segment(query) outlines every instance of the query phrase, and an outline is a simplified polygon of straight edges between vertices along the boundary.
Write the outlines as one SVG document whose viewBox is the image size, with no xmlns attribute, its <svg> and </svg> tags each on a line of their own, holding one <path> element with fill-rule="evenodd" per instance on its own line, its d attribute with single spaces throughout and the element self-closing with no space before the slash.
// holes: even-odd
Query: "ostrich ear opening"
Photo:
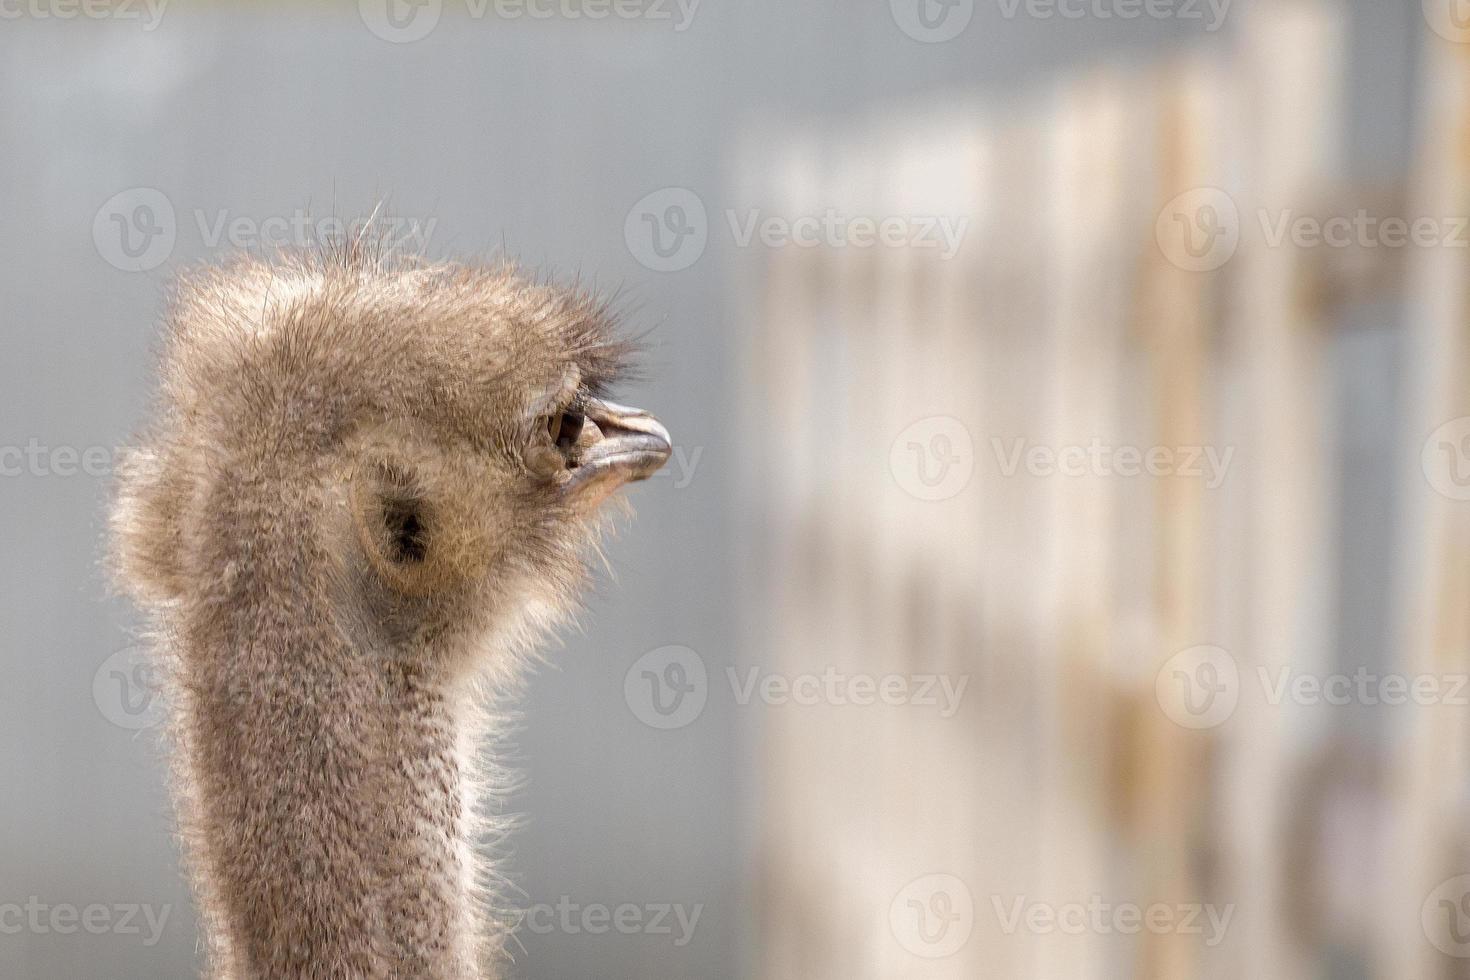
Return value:
<svg viewBox="0 0 1470 980">
<path fill-rule="evenodd" d="M 352 513 L 361 546 L 372 568 L 396 591 L 417 595 L 429 592 L 443 579 L 445 570 L 438 525 L 441 519 L 421 480 L 403 463 L 380 460 L 366 465 L 356 473 L 351 485 Z"/>
</svg>

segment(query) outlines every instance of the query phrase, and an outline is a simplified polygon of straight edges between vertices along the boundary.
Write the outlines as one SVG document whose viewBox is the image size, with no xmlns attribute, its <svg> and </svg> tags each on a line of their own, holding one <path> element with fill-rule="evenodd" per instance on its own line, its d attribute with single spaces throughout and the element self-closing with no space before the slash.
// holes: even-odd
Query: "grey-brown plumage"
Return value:
<svg viewBox="0 0 1470 980">
<path fill-rule="evenodd" d="M 151 613 L 172 695 L 176 796 L 213 976 L 234 978 L 493 977 L 502 937 L 474 855 L 478 836 L 476 744 L 488 721 L 483 695 L 504 690 L 539 637 L 571 612 L 600 529 L 600 503 L 616 486 L 656 471 L 669 454 L 667 433 L 647 415 L 601 401 L 626 357 L 603 305 L 580 292 L 529 282 L 509 267 L 477 268 L 392 261 L 352 253 L 236 263 L 182 280 L 166 332 L 156 417 L 123 467 L 113 525 L 121 581 Z"/>
</svg>

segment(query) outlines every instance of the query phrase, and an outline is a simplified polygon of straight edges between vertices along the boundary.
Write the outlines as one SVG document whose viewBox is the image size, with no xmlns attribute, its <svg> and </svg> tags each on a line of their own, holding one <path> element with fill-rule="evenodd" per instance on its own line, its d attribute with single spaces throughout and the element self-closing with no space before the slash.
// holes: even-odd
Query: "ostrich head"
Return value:
<svg viewBox="0 0 1470 980">
<path fill-rule="evenodd" d="M 611 492 L 658 470 L 670 452 L 668 432 L 649 415 L 605 400 L 628 354 L 603 304 L 580 292 L 527 281 L 511 269 L 397 263 L 353 254 L 237 264 L 187 277 L 178 291 L 166 336 L 156 416 L 124 468 L 114 520 L 122 579 L 155 617 L 174 710 L 177 796 L 216 972 L 224 976 L 480 976 L 487 930 L 475 898 L 473 746 L 475 690 L 508 677 L 533 638 L 571 610 Z"/>
<path fill-rule="evenodd" d="M 265 528 L 230 522 L 226 505 L 263 488 L 269 501 L 313 496 L 320 505 L 299 527 L 330 560 L 337 607 L 384 650 L 448 660 L 458 639 L 478 645 L 488 627 L 512 638 L 554 620 L 574 602 L 586 555 L 601 529 L 604 499 L 622 484 L 652 475 L 669 457 L 669 433 L 649 415 L 605 400 L 624 370 L 628 347 L 616 338 L 607 307 L 588 294 L 528 282 L 506 266 L 488 269 L 391 263 L 359 256 L 301 258 L 280 265 L 246 262 L 198 274 L 181 284 L 167 334 L 157 417 L 125 471 L 117 519 L 124 576 L 148 600 L 186 603 L 206 583 L 240 571 L 236 550 L 245 547 L 257 561 L 280 557 L 248 546 Z"/>
</svg>

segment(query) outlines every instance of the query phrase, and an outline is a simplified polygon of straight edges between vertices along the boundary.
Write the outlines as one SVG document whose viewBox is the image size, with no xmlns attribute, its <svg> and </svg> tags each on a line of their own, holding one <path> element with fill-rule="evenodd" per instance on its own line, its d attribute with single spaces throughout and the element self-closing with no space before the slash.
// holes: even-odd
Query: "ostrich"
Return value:
<svg viewBox="0 0 1470 980">
<path fill-rule="evenodd" d="M 338 253 L 241 260 L 182 278 L 166 328 L 155 416 L 122 466 L 112 522 L 119 578 L 150 616 L 170 699 L 173 783 L 185 855 L 207 939 L 208 973 L 221 978 L 493 977 L 499 974 L 506 928 L 486 907 L 494 897 L 476 857 L 484 774 L 475 766 L 477 740 L 494 728 L 493 693 L 506 690 L 541 636 L 572 613 L 614 489 L 658 471 L 670 453 L 669 433 L 650 415 L 603 399 L 628 359 L 606 305 L 584 292 L 528 281 L 509 266 L 480 268 L 383 258 L 352 248 Z"/>
</svg>

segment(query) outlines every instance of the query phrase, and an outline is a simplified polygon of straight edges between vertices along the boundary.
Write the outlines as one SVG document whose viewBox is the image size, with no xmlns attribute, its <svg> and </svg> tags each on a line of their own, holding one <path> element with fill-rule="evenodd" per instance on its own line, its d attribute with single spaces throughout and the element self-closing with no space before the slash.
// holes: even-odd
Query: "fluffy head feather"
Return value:
<svg viewBox="0 0 1470 980">
<path fill-rule="evenodd" d="M 448 627 L 451 601 L 460 613 L 507 611 L 507 585 L 527 590 L 538 608 L 564 608 L 574 597 L 586 547 L 594 543 L 598 514 L 563 492 L 539 425 L 558 408 L 604 394 L 624 374 L 629 353 L 605 304 L 586 292 L 531 282 L 509 265 L 481 268 L 387 260 L 360 251 L 329 256 L 299 255 L 271 264 L 246 259 L 182 279 L 167 324 L 156 418 L 123 466 L 116 526 L 123 580 L 146 601 L 186 602 L 223 569 L 215 545 L 251 530 L 223 525 L 210 499 L 250 481 L 339 490 L 359 538 L 357 549 L 339 541 L 343 575 L 374 571 L 386 590 L 358 580 L 401 625 L 417 611 L 426 626 Z M 341 536 L 340 513 L 318 513 L 324 542 Z"/>
</svg>

